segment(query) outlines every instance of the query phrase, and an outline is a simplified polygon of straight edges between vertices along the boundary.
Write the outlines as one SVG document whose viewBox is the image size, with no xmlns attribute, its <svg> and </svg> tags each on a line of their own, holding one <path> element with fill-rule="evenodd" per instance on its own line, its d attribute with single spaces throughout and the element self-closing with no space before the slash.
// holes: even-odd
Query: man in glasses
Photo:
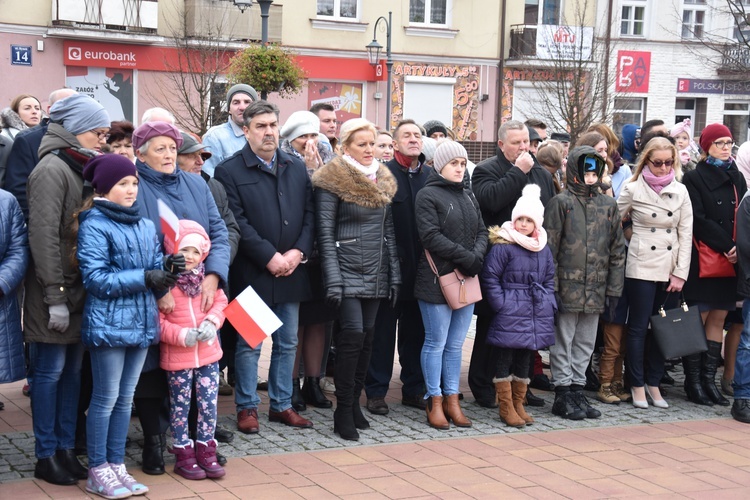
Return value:
<svg viewBox="0 0 750 500">
<path fill-rule="evenodd" d="M 554 345 L 550 347 L 550 366 L 555 393 L 552 413 L 566 419 L 576 420 L 599 417 L 601 413 L 590 405 L 583 392 L 586 381 L 586 369 L 595 344 L 599 315 L 604 312 L 606 297 L 615 298 L 621 296 L 624 284 L 625 247 L 617 205 L 614 198 L 602 194 L 601 179 L 606 167 L 605 160 L 590 146 L 581 146 L 573 149 L 568 157 L 566 189 L 547 204 L 544 217 L 544 224 L 557 271 L 555 281 L 558 315 Z"/>
</svg>

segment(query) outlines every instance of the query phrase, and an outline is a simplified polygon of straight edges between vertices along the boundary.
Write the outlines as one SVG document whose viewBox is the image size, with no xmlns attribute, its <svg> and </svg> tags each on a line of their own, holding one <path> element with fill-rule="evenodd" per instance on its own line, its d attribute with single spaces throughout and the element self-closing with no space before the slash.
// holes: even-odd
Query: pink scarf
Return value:
<svg viewBox="0 0 750 500">
<path fill-rule="evenodd" d="M 675 177 L 675 172 L 672 168 L 669 173 L 663 176 L 659 177 L 655 176 L 648 168 L 649 167 L 644 167 L 642 171 L 642 175 L 646 183 L 658 194 L 662 191 L 662 189 L 668 185 L 673 181 Z"/>
<path fill-rule="evenodd" d="M 512 221 L 506 221 L 501 227 L 498 233 L 501 237 L 508 241 L 515 243 L 532 252 L 539 252 L 547 245 L 547 235 L 544 228 L 535 228 L 534 232 L 529 236 L 525 236 L 514 229 Z"/>
<path fill-rule="evenodd" d="M 179 275 L 176 285 L 186 295 L 192 299 L 201 293 L 201 287 L 205 274 L 205 267 L 202 261 L 197 267 L 189 271 L 187 270 Z"/>
</svg>

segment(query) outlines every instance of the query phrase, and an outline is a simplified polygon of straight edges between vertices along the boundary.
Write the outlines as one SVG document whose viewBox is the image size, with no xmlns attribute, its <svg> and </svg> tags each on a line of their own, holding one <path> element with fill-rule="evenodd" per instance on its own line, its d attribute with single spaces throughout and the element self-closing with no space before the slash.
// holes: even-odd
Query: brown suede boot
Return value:
<svg viewBox="0 0 750 500">
<path fill-rule="evenodd" d="M 527 387 L 529 382 L 528 378 L 524 379 L 514 378 L 511 385 L 513 405 L 516 412 L 519 417 L 524 420 L 526 425 L 533 425 L 534 420 L 525 410 L 523 403 L 524 396 L 526 395 Z"/>
<path fill-rule="evenodd" d="M 443 398 L 443 411 L 448 421 L 453 421 L 454 425 L 465 428 L 472 427 L 472 423 L 464 414 L 460 406 L 458 394 L 451 394 L 453 395 L 448 395 Z"/>
<path fill-rule="evenodd" d="M 426 412 L 429 425 L 435 429 L 444 430 L 449 430 L 450 425 L 444 414 L 442 405 L 443 397 L 441 396 L 433 396 L 427 399 Z"/>
<path fill-rule="evenodd" d="M 501 420 L 508 426 L 520 428 L 525 427 L 526 423 L 517 413 L 514 407 L 511 387 L 511 383 L 509 379 L 497 379 L 493 379 L 495 386 L 499 408 L 499 415 Z"/>
</svg>

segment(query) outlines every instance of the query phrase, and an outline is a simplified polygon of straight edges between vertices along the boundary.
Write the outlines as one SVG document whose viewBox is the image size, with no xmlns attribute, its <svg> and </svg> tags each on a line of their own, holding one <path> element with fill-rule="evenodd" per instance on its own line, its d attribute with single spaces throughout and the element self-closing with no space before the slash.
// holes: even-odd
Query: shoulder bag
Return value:
<svg viewBox="0 0 750 500">
<path fill-rule="evenodd" d="M 699 262 L 699 278 L 717 278 L 732 277 L 736 276 L 735 267 L 727 258 L 724 254 L 716 251 L 703 242 L 693 237 L 693 243 L 698 252 Z M 736 240 L 736 218 L 739 205 L 738 195 L 736 187 L 734 187 L 735 195 L 735 217 L 734 215 L 735 224 L 733 228 L 733 240 Z"/>
<path fill-rule="evenodd" d="M 425 255 L 432 271 L 438 279 L 444 297 L 448 305 L 452 310 L 456 310 L 480 301 L 482 298 L 481 290 L 478 276 L 470 277 L 464 276 L 461 272 L 456 269 L 444 276 L 440 276 L 428 250 L 425 248 Z"/>
<path fill-rule="evenodd" d="M 658 345 L 665 359 L 671 359 L 707 351 L 707 345 L 706 336 L 702 320 L 697 306 L 688 307 L 682 295 L 681 298 L 681 305 L 674 309 L 664 310 L 664 303 L 659 309 L 658 313 L 650 317 L 651 330 Z"/>
</svg>

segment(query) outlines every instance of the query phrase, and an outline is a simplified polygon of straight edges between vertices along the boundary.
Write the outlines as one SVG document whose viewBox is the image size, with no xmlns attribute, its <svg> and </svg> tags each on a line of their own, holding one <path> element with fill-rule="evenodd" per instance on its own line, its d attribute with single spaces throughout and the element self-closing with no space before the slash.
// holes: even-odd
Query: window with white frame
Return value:
<svg viewBox="0 0 750 500">
<path fill-rule="evenodd" d="M 317 0 L 317 15 L 320 17 L 329 17 L 334 19 L 338 19 L 350 21 L 356 21 L 359 17 L 359 0 Z"/>
<path fill-rule="evenodd" d="M 642 124 L 646 108 L 646 98 L 614 98 L 613 128 L 617 134 L 621 133 L 622 127 L 626 124 L 636 124 L 639 128 Z"/>
<path fill-rule="evenodd" d="M 682 39 L 702 39 L 704 35 L 706 12 L 706 0 L 683 0 L 682 32 Z"/>
<path fill-rule="evenodd" d="M 645 15 L 647 0 L 630 0 L 628 1 L 623 1 L 621 7 L 621 26 L 620 31 L 622 36 L 633 36 L 644 37 L 644 33 Z"/>
<path fill-rule="evenodd" d="M 452 5 L 452 0 L 410 0 L 409 17 L 410 24 L 419 24 L 445 26 L 449 25 L 449 15 Z"/>
<path fill-rule="evenodd" d="M 723 124 L 727 126 L 730 130 L 735 143 L 739 145 L 748 140 L 748 114 L 750 110 L 750 104 L 746 101 L 725 101 L 724 105 L 723 120 Z"/>
</svg>

